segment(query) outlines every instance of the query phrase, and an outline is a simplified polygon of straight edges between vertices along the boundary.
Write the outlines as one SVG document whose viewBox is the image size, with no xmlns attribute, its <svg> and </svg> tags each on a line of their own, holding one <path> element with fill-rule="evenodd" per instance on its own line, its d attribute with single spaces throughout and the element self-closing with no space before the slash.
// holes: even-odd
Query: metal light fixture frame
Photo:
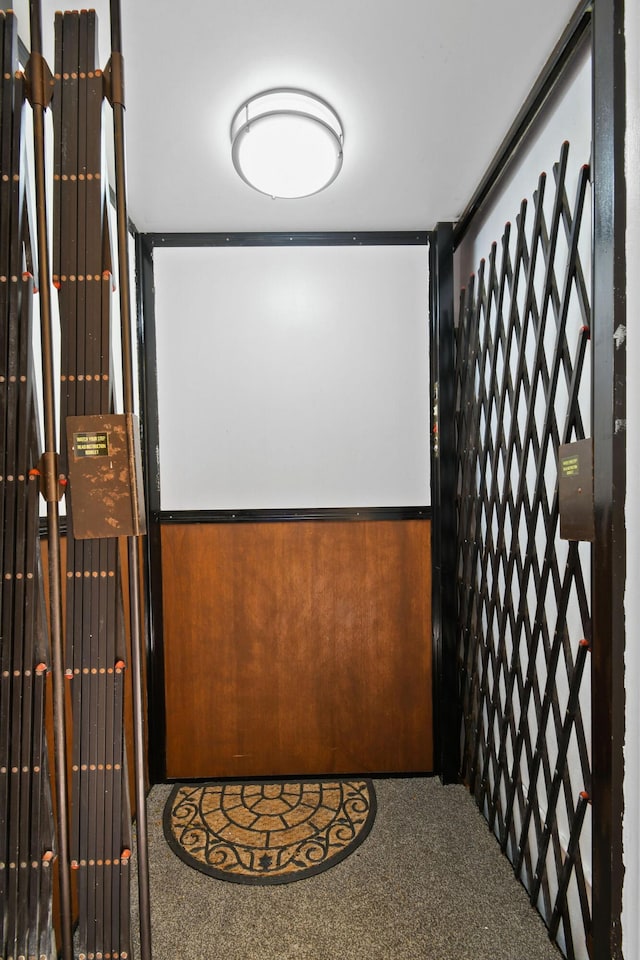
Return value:
<svg viewBox="0 0 640 960">
<path fill-rule="evenodd" d="M 276 199 L 301 199 L 321 192 L 333 183 L 342 168 L 344 135 L 342 123 L 338 114 L 327 101 L 304 89 L 288 87 L 281 87 L 263 91 L 247 99 L 238 109 L 234 115 L 231 125 L 232 160 L 236 172 L 247 185 L 258 192 Z M 287 197 L 280 197 L 255 185 L 245 174 L 240 161 L 240 151 L 243 140 L 250 131 L 251 127 L 273 117 L 294 116 L 316 123 L 327 131 L 336 144 L 336 162 L 331 176 L 316 189 L 304 194 Z M 277 98 L 282 95 L 300 98 L 300 107 L 292 106 L 276 106 Z"/>
</svg>

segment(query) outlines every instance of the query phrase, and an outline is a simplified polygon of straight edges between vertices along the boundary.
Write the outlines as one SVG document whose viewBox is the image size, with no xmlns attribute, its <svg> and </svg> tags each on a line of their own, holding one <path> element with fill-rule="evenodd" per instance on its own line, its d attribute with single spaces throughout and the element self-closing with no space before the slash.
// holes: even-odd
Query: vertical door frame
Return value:
<svg viewBox="0 0 640 960">
<path fill-rule="evenodd" d="M 158 392 L 156 358 L 155 293 L 153 270 L 153 245 L 145 234 L 137 233 L 136 240 L 139 352 L 143 418 L 143 435 L 145 470 L 145 489 L 147 504 L 147 531 L 145 557 L 147 662 L 146 666 L 148 727 L 148 749 L 149 780 L 151 784 L 163 782 L 166 777 L 166 728 L 164 654 L 162 621 L 163 611 L 160 526 L 157 520 L 160 510 Z"/>
<path fill-rule="evenodd" d="M 457 644 L 456 617 L 456 529 L 455 484 L 456 455 L 455 438 L 454 314 L 453 223 L 439 223 L 431 238 L 429 247 L 430 269 L 431 342 L 430 347 L 431 377 L 431 432 L 432 550 L 432 609 L 434 752 L 435 769 L 444 784 L 457 782 L 459 773 L 460 729 L 461 717 L 458 690 L 456 650 Z"/>
<path fill-rule="evenodd" d="M 593 129 L 592 154 L 593 208 L 593 285 L 592 308 L 595 539 L 593 547 L 592 751 L 593 853 L 593 957 L 623 957 L 621 920 L 623 875 L 622 839 L 625 712 L 624 660 L 625 636 L 624 607 L 626 541 L 624 511 L 626 480 L 626 263 L 625 247 L 626 205 L 624 154 L 626 97 L 625 82 L 624 0 L 594 0 L 593 45 Z"/>
<path fill-rule="evenodd" d="M 200 522 L 295 521 L 309 519 L 388 519 L 431 519 L 431 506 L 363 508 L 320 508 L 309 510 L 235 510 L 191 511 L 163 513 L 161 505 L 159 444 L 158 385 L 156 354 L 154 251 L 156 247 L 315 246 L 409 245 L 430 246 L 431 233 L 424 231 L 343 231 L 335 232 L 255 233 L 136 233 L 136 248 L 139 348 L 143 419 L 143 436 L 148 529 L 145 559 L 146 589 L 147 684 L 149 742 L 148 747 L 150 783 L 167 782 L 166 751 L 167 735 L 163 619 L 161 522 Z M 434 689 L 427 692 L 434 697 Z"/>
</svg>

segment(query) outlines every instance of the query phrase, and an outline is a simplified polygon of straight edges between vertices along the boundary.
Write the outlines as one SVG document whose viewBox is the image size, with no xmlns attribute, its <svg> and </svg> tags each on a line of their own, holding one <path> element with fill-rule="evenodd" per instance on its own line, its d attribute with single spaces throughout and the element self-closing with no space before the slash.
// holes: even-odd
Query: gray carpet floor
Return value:
<svg viewBox="0 0 640 960">
<path fill-rule="evenodd" d="M 560 960 L 561 954 L 548 939 L 545 928 L 466 790 L 460 786 L 442 786 L 436 778 L 375 780 L 379 808 L 371 834 L 352 855 L 328 871 L 305 880 L 278 886 L 245 886 L 213 879 L 187 866 L 170 850 L 163 837 L 162 814 L 171 786 L 157 786 L 151 791 L 148 808 L 153 950 L 154 960 L 326 960 L 535 960 Z M 139 956 L 134 917 L 134 956 Z"/>
</svg>

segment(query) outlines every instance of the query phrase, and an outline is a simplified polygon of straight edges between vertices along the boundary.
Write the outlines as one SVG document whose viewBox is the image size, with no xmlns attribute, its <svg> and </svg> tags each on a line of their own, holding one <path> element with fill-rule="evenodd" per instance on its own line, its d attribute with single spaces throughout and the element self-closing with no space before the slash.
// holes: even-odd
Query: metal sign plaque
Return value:
<svg viewBox="0 0 640 960">
<path fill-rule="evenodd" d="M 560 536 L 564 539 L 578 541 L 593 541 L 595 534 L 593 479 L 593 447 L 591 438 L 560 445 L 558 455 L 558 479 L 560 526 Z"/>
<path fill-rule="evenodd" d="M 104 432 L 79 432 L 73 434 L 73 449 L 75 458 L 103 456 L 110 456 L 109 439 L 109 434 Z"/>
<path fill-rule="evenodd" d="M 146 533 L 143 503 L 142 476 L 137 418 L 131 415 L 100 415 L 89 416 L 69 416 L 66 420 L 69 470 L 68 494 L 71 505 L 72 532 L 75 539 L 97 539 L 118 536 L 137 536 Z"/>
</svg>

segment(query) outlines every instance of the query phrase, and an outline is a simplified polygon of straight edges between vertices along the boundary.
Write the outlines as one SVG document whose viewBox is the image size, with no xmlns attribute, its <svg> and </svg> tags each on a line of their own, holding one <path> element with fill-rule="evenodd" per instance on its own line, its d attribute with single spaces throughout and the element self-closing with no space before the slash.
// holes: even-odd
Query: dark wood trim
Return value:
<svg viewBox="0 0 640 960">
<path fill-rule="evenodd" d="M 317 774 L 295 773 L 284 776 L 271 775 L 267 776 L 257 776 L 249 778 L 251 783 L 266 783 L 295 781 L 310 782 L 334 782 L 338 777 L 320 770 Z M 399 773 L 393 770 L 375 771 L 375 779 L 429 779 L 436 776 L 435 772 L 419 770 Z M 212 777 L 199 777 L 187 778 L 168 777 L 163 781 L 167 784 L 186 783 L 195 785 L 210 783 Z M 339 779 L 349 780 L 369 778 L 372 772 L 359 769 L 340 772 Z M 236 777 L 221 777 L 215 777 L 216 783 L 247 783 L 244 779 L 240 780 Z"/>
<path fill-rule="evenodd" d="M 161 782 L 165 779 L 166 749 L 166 724 L 164 690 L 164 665 L 161 545 L 159 524 L 152 519 L 160 511 L 159 442 L 155 324 L 155 299 L 153 269 L 153 248 L 141 233 L 136 238 L 136 258 L 138 277 L 137 291 L 139 354 L 141 377 L 142 440 L 145 466 L 145 492 L 149 521 L 145 556 L 147 663 L 147 682 L 149 743 L 148 747 L 150 784 Z"/>
<path fill-rule="evenodd" d="M 424 245 L 428 243 L 429 233 L 422 231 L 392 231 L 388 232 L 370 231 L 359 232 L 349 231 L 339 232 L 279 232 L 269 233 L 249 232 L 149 233 L 144 235 L 146 243 L 152 247 L 176 247 L 263 246 L 343 246 L 382 245 Z"/>
<path fill-rule="evenodd" d="M 417 231 L 374 232 L 342 232 L 329 233 L 152 233 L 136 235 L 136 256 L 139 292 L 139 334 L 142 387 L 142 437 L 147 472 L 145 479 L 149 523 L 146 558 L 148 662 L 148 703 L 150 738 L 149 749 L 150 783 L 163 782 L 166 776 L 166 726 L 162 586 L 161 523 L 268 521 L 322 519 L 348 520 L 385 519 L 429 519 L 430 513 L 428 507 L 392 508 L 348 508 L 344 510 L 226 511 L 189 512 L 161 511 L 159 456 L 158 392 L 156 358 L 153 259 L 155 247 L 262 246 L 282 246 L 427 245 L 430 234 Z"/>
<path fill-rule="evenodd" d="M 511 160 L 558 82 L 584 39 L 591 24 L 594 0 L 581 0 L 561 37 L 546 63 L 470 200 L 454 227 L 453 241 L 454 249 L 458 247 L 476 215 L 484 206 L 493 190 L 501 180 Z"/>
<path fill-rule="evenodd" d="M 460 722 L 456 654 L 456 591 L 455 441 L 454 310 L 453 227 L 452 223 L 440 223 L 430 243 L 430 292 L 431 314 L 430 344 L 432 400 L 431 405 L 432 567 L 432 608 L 434 675 L 433 679 L 434 717 L 434 757 L 436 769 L 443 783 L 457 782 L 459 771 Z"/>
<path fill-rule="evenodd" d="M 427 520 L 431 518 L 431 508 L 427 506 L 419 507 L 378 507 L 282 509 L 208 510 L 186 511 L 161 511 L 153 518 L 155 522 L 163 524 L 208 523 L 244 523 L 314 521 L 376 521 Z"/>
<path fill-rule="evenodd" d="M 624 507 L 626 482 L 626 343 L 621 333 L 626 326 L 626 265 L 625 250 L 626 200 L 624 144 L 626 118 L 624 0 L 595 0 L 593 32 L 593 332 L 593 419 L 595 519 L 596 532 L 593 550 L 592 750 L 593 852 L 593 958 L 622 958 L 621 910 L 624 867 L 622 846 L 625 694 L 624 683 L 624 650 L 625 644 L 624 599 L 626 564 Z"/>
</svg>

